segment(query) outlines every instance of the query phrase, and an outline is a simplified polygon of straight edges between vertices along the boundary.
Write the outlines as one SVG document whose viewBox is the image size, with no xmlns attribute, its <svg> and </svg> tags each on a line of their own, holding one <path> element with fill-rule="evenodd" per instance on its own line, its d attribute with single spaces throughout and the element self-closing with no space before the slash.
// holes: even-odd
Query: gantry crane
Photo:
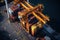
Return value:
<svg viewBox="0 0 60 40">
<path fill-rule="evenodd" d="M 10 10 L 9 11 L 11 12 L 11 11 L 14 12 L 15 10 L 17 10 L 17 9 L 23 9 L 19 11 L 16 14 L 18 14 L 18 18 L 19 18 L 21 26 L 23 27 L 24 30 L 28 33 L 31 34 L 32 36 L 34 36 L 38 27 L 39 28 L 42 29 L 44 24 L 46 24 L 47 21 L 50 21 L 48 16 L 48 17 L 43 14 L 42 10 L 43 11 L 43 8 L 44 7 L 43 4 L 39 4 L 37 6 L 33 6 L 28 3 L 27 0 L 24 0 L 22 1 L 22 0 L 15 0 L 13 1 L 14 5 L 10 7 Z M 15 17 L 13 15 L 11 15 L 11 13 L 10 14 L 9 16 L 12 17 L 11 19 L 14 19 Z M 12 16 L 13 16 L 13 17 Z"/>
<path fill-rule="evenodd" d="M 25 1 L 21 2 L 22 1 L 18 2 L 21 6 L 23 9 L 23 10 L 18 12 L 18 16 L 21 17 L 20 20 L 21 25 L 26 31 L 27 32 L 34 36 L 35 30 L 38 28 L 36 27 L 43 28 L 43 25 L 46 24 L 47 21 L 51 21 L 48 19 L 50 18 L 46 16 L 42 13 L 43 7 L 43 6 L 44 5 L 40 4 L 36 6 L 35 7 L 29 4 L 29 3 Z M 30 22 L 34 19 L 35 17 L 37 21 L 38 20 L 36 23 L 28 23 Z M 29 17 L 28 19 L 29 15 L 33 15 L 34 16 L 30 17 L 30 20 Z M 17 3 L 16 1 L 15 3 Z"/>
<path fill-rule="evenodd" d="M 24 9 L 18 12 L 18 16 L 20 20 L 20 23 L 22 27 L 23 27 L 27 33 L 30 33 L 33 36 L 35 35 L 35 32 L 37 28 L 39 28 L 42 29 L 44 24 L 46 24 L 47 21 L 51 21 L 49 20 L 49 17 L 45 16 L 42 12 L 43 11 L 43 4 L 39 4 L 36 6 L 35 7 L 29 4 L 28 2 L 26 2 L 25 0 L 24 1 L 21 1 L 21 0 L 15 0 L 14 3 L 16 5 L 16 4 L 20 4 L 21 8 Z M 29 17 L 31 18 L 29 19 Z M 36 22 L 34 22 L 35 20 Z M 34 19 L 36 19 L 34 20 Z M 30 15 L 30 16 L 29 15 Z M 37 20 L 37 21 L 36 20 Z"/>
</svg>

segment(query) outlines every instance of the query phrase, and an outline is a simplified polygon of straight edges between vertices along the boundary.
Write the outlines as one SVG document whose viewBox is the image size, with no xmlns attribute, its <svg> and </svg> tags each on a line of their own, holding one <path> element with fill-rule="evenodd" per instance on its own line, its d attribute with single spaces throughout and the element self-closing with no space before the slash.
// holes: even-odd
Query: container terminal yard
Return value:
<svg viewBox="0 0 60 40">
<path fill-rule="evenodd" d="M 45 9 L 44 4 L 39 3 L 39 5 L 37 2 L 37 5 L 32 5 L 32 3 L 30 3 L 30 0 L 1 0 L 0 3 L 0 17 L 1 15 L 0 20 L 0 30 L 1 32 L 0 33 L 1 37 L 0 35 L 0 40 L 60 40 L 60 33 L 55 30 L 51 27 L 51 25 L 47 24 L 51 21 L 49 15 L 45 15 L 44 12 L 44 7 Z M 38 0 L 38 1 L 39 1 L 40 0 Z M 35 0 L 35 2 L 36 2 L 36 1 Z M 47 13 L 46 12 L 46 14 L 47 14 Z"/>
</svg>

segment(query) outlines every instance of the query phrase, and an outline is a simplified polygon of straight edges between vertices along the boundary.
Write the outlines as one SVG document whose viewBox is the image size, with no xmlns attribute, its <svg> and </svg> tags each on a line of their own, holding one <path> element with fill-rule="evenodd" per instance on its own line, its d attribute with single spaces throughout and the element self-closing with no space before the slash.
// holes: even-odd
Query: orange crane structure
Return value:
<svg viewBox="0 0 60 40">
<path fill-rule="evenodd" d="M 38 26 L 40 29 L 43 28 L 43 25 L 46 24 L 47 21 L 50 21 L 49 17 L 45 16 L 42 11 L 43 11 L 43 6 L 44 8 L 43 4 L 38 4 L 37 6 L 33 6 L 31 5 L 25 0 L 21 1 L 23 0 L 14 0 L 14 4 L 16 5 L 19 4 L 23 10 L 19 11 L 18 13 L 18 17 L 22 17 L 20 19 L 20 23 L 22 27 L 26 30 L 26 32 L 31 34 L 33 37 Z M 39 21 L 33 24 L 28 22 L 30 21 L 34 22 L 31 20 L 34 19 L 35 18 Z M 29 15 L 33 15 L 34 16 L 30 17 L 30 20 L 29 17 L 28 19 Z"/>
</svg>

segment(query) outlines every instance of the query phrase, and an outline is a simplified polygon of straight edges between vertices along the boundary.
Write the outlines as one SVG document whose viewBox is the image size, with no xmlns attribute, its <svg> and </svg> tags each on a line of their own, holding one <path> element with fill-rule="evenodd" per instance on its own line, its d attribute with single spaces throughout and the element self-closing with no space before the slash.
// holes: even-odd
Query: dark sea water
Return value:
<svg viewBox="0 0 60 40">
<path fill-rule="evenodd" d="M 49 25 L 58 32 L 60 33 L 60 1 L 58 0 L 30 0 L 30 2 L 32 5 L 36 5 L 40 3 L 44 5 L 44 11 L 43 11 L 46 16 L 47 14 L 50 18 L 50 22 L 48 22 Z"/>
<path fill-rule="evenodd" d="M 4 21 L 3 20 L 3 16 L 0 12 L 0 22 Z"/>
<path fill-rule="evenodd" d="M 0 30 L 0 40 L 11 40 L 8 34 L 8 32 L 7 32 L 3 30 L 4 31 Z"/>
</svg>

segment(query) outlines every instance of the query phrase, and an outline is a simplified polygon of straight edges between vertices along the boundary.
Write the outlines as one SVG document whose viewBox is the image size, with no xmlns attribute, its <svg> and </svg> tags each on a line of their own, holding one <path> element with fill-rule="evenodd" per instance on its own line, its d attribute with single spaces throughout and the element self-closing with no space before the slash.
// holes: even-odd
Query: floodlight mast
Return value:
<svg viewBox="0 0 60 40">
<path fill-rule="evenodd" d="M 4 0 L 5 2 L 7 13 L 8 19 L 9 17 L 9 10 L 7 0 Z"/>
</svg>

